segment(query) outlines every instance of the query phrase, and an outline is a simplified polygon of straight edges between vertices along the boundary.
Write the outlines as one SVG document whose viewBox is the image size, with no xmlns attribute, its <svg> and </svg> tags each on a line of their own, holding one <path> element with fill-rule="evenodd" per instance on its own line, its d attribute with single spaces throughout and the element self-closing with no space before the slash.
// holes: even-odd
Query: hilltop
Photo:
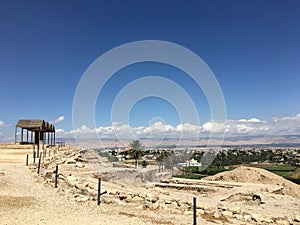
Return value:
<svg viewBox="0 0 300 225">
<path fill-rule="evenodd" d="M 0 194 L 1 198 L 0 205 L 5 211 L 1 211 L 2 222 L 9 224 L 32 224 L 32 217 L 35 218 L 36 224 L 74 224 L 79 223 L 100 224 L 192 224 L 192 197 L 197 196 L 197 224 L 300 224 L 300 215 L 299 186 L 262 169 L 242 167 L 201 180 L 194 180 L 170 178 L 170 173 L 158 173 L 156 166 L 135 169 L 129 165 L 109 162 L 106 158 L 95 154 L 92 150 L 72 147 L 54 148 L 46 148 L 47 155 L 44 159 L 40 174 L 37 174 L 37 164 L 33 164 L 30 157 L 30 167 L 25 167 L 25 154 L 31 154 L 32 149 L 10 146 L 1 146 L 0 172 L 4 175 L 0 176 L 1 187 Z M 100 206 L 96 206 L 97 186 L 98 177 L 102 178 L 101 192 L 103 193 Z M 56 165 L 59 165 L 59 179 L 58 188 L 54 189 L 54 174 Z M 261 197 L 261 201 L 253 200 L 253 195 Z"/>
</svg>

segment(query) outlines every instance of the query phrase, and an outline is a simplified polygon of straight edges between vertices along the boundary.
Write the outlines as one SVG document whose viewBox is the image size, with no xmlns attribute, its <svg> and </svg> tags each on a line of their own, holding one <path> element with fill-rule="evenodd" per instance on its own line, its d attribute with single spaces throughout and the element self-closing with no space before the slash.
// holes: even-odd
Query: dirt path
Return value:
<svg viewBox="0 0 300 225">
<path fill-rule="evenodd" d="M 72 225 L 77 224 L 105 225 L 124 224 L 132 225 L 137 224 L 155 224 L 136 217 L 131 217 L 124 215 L 115 214 L 112 208 L 98 206 L 94 204 L 92 205 L 77 203 L 68 199 L 62 195 L 55 189 L 35 182 L 33 175 L 25 165 L 25 154 L 31 154 L 31 150 L 3 149 L 0 149 L 0 224 L 15 225 L 54 224 Z"/>
</svg>

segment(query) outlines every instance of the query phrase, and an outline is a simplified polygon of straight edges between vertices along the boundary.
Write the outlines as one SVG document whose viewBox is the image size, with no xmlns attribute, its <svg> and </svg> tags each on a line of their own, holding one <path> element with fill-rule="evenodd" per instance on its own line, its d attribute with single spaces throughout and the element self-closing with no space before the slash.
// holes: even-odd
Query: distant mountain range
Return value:
<svg viewBox="0 0 300 225">
<path fill-rule="evenodd" d="M 225 147 L 232 146 L 263 146 L 300 147 L 300 135 L 280 135 L 276 136 L 245 136 L 225 137 L 221 145 Z M 144 138 L 140 140 L 145 147 L 171 147 L 169 148 L 178 147 L 206 147 L 210 142 L 210 145 L 219 145 L 221 140 L 211 139 L 207 138 L 209 137 L 204 137 L 199 140 L 193 139 L 182 139 L 180 140 L 171 138 L 155 139 L 150 139 Z M 103 139 L 100 140 L 96 139 L 81 139 L 67 138 L 65 139 L 57 139 L 57 141 L 64 141 L 70 145 L 78 145 L 88 147 L 102 147 L 106 148 L 117 147 L 123 147 L 128 145 L 132 140 Z"/>
</svg>

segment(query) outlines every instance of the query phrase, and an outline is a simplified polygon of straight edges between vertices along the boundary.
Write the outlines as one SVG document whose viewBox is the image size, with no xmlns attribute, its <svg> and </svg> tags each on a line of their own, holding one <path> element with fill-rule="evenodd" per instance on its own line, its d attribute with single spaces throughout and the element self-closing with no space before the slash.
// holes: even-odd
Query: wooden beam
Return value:
<svg viewBox="0 0 300 225">
<path fill-rule="evenodd" d="M 16 145 L 17 133 L 17 127 L 15 127 L 15 142 L 14 142 Z"/>
</svg>

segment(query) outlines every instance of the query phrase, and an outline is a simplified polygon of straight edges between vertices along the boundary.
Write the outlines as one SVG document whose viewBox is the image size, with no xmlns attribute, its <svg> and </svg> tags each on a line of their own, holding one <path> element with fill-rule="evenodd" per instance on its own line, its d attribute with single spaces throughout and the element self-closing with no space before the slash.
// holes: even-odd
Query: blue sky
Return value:
<svg viewBox="0 0 300 225">
<path fill-rule="evenodd" d="M 29 1 L 3 1 L 0 8 L 0 130 L 3 139 L 12 135 L 16 121 L 22 118 L 38 118 L 53 121 L 63 115 L 55 127 L 67 131 L 72 130 L 72 106 L 74 94 L 82 75 L 92 62 L 107 51 L 125 43 L 142 40 L 162 40 L 176 43 L 190 49 L 202 58 L 215 74 L 223 91 L 227 109 L 227 119 L 234 121 L 255 119 L 274 124 L 275 118 L 296 118 L 300 111 L 299 97 L 300 71 L 300 1 L 295 1 L 181 1 Z M 111 126 L 110 113 L 112 103 L 119 90 L 129 82 L 143 76 L 158 74 L 179 83 L 190 95 L 199 111 L 201 124 L 211 119 L 209 109 L 204 95 L 183 72 L 169 66 L 151 63 L 125 68 L 115 75 L 100 94 L 96 108 L 96 126 Z M 165 123 L 175 127 L 180 123 L 175 108 L 161 99 L 149 98 L 139 102 L 131 111 L 130 126 L 148 126 L 151 119 L 161 117 Z M 298 129 L 293 130 L 297 134 Z"/>
</svg>

